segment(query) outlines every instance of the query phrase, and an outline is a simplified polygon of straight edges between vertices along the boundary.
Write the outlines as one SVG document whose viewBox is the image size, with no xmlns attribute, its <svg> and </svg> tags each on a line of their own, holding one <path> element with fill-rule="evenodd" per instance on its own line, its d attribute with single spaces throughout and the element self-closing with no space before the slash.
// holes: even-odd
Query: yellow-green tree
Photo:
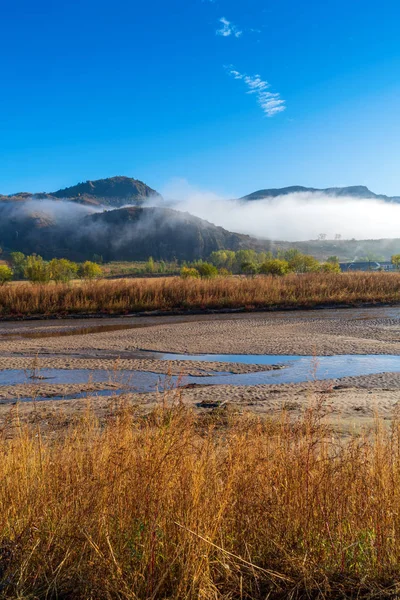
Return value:
<svg viewBox="0 0 400 600">
<path fill-rule="evenodd" d="M 40 284 L 48 283 L 50 279 L 50 271 L 48 263 L 44 261 L 42 257 L 38 255 L 31 255 L 26 257 L 24 269 L 24 275 L 30 282 Z"/>
<path fill-rule="evenodd" d="M 79 274 L 83 279 L 92 280 L 101 277 L 103 271 L 101 266 L 91 261 L 85 261 L 79 268 Z"/>
<path fill-rule="evenodd" d="M 12 279 L 13 273 L 12 269 L 6 265 L 0 265 L 0 285 L 5 285 L 6 283 Z"/>
<path fill-rule="evenodd" d="M 283 259 L 275 259 L 265 260 L 260 267 L 259 272 L 263 274 L 270 274 L 275 275 L 282 276 L 289 272 L 289 265 L 287 261 Z"/>
<path fill-rule="evenodd" d="M 395 254 L 397 255 L 392 255 L 391 259 L 391 263 L 398 269 L 400 268 L 400 254 Z"/>
<path fill-rule="evenodd" d="M 77 276 L 78 270 L 79 269 L 78 264 L 73 262 L 66 259 L 52 259 L 49 264 L 50 274 L 50 278 L 57 282 L 67 283 Z"/>
</svg>

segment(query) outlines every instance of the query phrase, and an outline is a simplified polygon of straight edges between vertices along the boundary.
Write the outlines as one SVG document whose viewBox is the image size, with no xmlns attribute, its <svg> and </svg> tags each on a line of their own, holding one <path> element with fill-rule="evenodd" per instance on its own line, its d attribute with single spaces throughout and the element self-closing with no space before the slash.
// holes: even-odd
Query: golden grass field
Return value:
<svg viewBox="0 0 400 600">
<path fill-rule="evenodd" d="M 300 419 L 292 423 L 285 412 L 273 421 L 221 412 L 198 417 L 180 402 L 178 392 L 169 392 L 157 408 L 145 418 L 138 418 L 127 405 L 116 405 L 105 423 L 99 424 L 89 403 L 83 417 L 53 435 L 43 436 L 39 425 L 20 423 L 16 406 L 0 436 L 0 581 L 2 598 L 132 599 L 219 600 L 281 598 L 394 598 L 400 590 L 398 574 L 400 566 L 400 422 L 394 420 L 388 429 L 377 420 L 371 433 L 347 439 L 336 437 L 323 425 L 321 400 L 316 396 Z"/>
<path fill-rule="evenodd" d="M 35 285 L 24 283 L 0 286 L 0 316 L 58 315 L 79 314 L 124 314 L 145 311 L 175 311 L 241 308 L 245 309 L 292 308 L 347 304 L 357 305 L 365 303 L 395 303 L 400 301 L 400 273 L 368 273 L 357 272 L 344 274 L 312 273 L 300 275 L 292 274 L 282 277 L 266 276 L 248 277 L 222 277 L 210 280 L 182 279 L 177 277 L 157 279 L 98 280 L 93 282 L 76 282 L 72 285 L 61 284 Z"/>
</svg>

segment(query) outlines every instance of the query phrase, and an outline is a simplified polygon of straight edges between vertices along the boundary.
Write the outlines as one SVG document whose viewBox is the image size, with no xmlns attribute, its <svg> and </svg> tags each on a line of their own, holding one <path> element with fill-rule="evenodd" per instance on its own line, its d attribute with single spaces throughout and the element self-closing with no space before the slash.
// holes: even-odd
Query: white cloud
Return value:
<svg viewBox="0 0 400 600">
<path fill-rule="evenodd" d="M 219 21 L 222 25 L 222 27 L 216 31 L 216 34 L 221 36 L 224 37 L 228 37 L 232 35 L 237 38 L 238 38 L 242 35 L 242 31 L 237 28 L 234 24 L 229 21 L 224 17 L 223 17 L 219 19 Z"/>
<path fill-rule="evenodd" d="M 275 93 L 268 91 L 270 84 L 266 81 L 261 79 L 260 75 L 250 76 L 246 74 L 243 74 L 231 67 L 227 67 L 228 74 L 235 78 L 233 79 L 242 80 L 248 88 L 247 94 L 255 94 L 258 102 L 265 114 L 269 117 L 271 117 L 286 110 L 285 101 L 281 98 L 279 93 Z"/>
</svg>

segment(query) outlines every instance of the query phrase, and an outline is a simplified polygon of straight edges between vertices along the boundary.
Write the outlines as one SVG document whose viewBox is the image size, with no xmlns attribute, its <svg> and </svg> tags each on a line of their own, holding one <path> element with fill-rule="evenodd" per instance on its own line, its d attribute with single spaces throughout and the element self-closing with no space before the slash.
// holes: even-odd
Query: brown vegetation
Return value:
<svg viewBox="0 0 400 600">
<path fill-rule="evenodd" d="M 366 273 L 356 272 L 343 274 L 327 273 L 291 274 L 284 277 L 265 276 L 251 277 L 221 277 L 209 280 L 171 278 L 156 280 L 151 279 L 84 282 L 71 286 L 62 284 L 48 285 L 38 285 L 24 284 L 0 287 L 0 317 L 40 315 L 97 314 L 124 314 L 145 311 L 176 311 L 217 309 L 261 309 L 311 307 L 319 305 L 359 305 L 365 303 L 395 303 L 400 301 L 400 273 Z"/>
<path fill-rule="evenodd" d="M 128 407 L 118 406 L 105 425 L 100 426 L 89 406 L 85 417 L 55 437 L 42 437 L 39 427 L 20 424 L 17 409 L 12 418 L 13 434 L 7 427 L 0 435 L 0 581 L 2 598 L 147 599 L 221 599 L 383 597 L 399 593 L 400 542 L 400 424 L 394 421 L 390 430 L 376 423 L 373 433 L 348 440 L 334 438 L 322 425 L 320 408 L 307 410 L 301 420 L 291 424 L 285 412 L 277 422 L 261 422 L 250 416 L 209 415 L 199 420 L 179 402 L 177 392 L 171 392 L 174 402 L 165 403 L 146 418 L 137 419 Z"/>
</svg>

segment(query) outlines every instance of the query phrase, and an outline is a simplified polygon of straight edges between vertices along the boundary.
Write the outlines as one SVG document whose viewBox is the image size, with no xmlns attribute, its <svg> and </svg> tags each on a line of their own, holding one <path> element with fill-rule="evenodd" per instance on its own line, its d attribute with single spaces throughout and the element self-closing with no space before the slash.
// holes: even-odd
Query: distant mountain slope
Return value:
<svg viewBox="0 0 400 600">
<path fill-rule="evenodd" d="M 0 200 L 5 201 L 24 201 L 30 198 L 40 199 L 57 200 L 66 199 L 69 201 L 90 206 L 102 206 L 119 207 L 130 204 L 135 205 L 141 204 L 144 200 L 153 197 L 161 198 L 158 193 L 141 181 L 133 178 L 122 176 L 118 176 L 110 178 L 84 182 L 71 187 L 48 193 L 42 192 L 39 193 L 21 192 L 8 196 L 0 196 Z"/>
<path fill-rule="evenodd" d="M 400 202 L 400 197 L 391 197 L 384 195 L 378 195 L 371 191 L 365 186 L 357 186 L 341 187 L 327 188 L 323 189 L 299 186 L 290 186 L 292 187 L 276 188 L 259 190 L 241 198 L 241 200 L 252 201 L 289 195 L 299 193 L 319 193 L 333 197 L 351 197 L 365 199 L 374 199 L 383 200 L 387 202 Z"/>
<path fill-rule="evenodd" d="M 259 242 L 249 236 L 233 233 L 189 214 L 166 208 L 152 208 L 130 207 L 89 214 L 84 207 L 78 207 L 67 214 L 63 210 L 63 202 L 51 215 L 40 207 L 41 203 L 22 202 L 17 205 L 8 202 L 0 203 L 0 246 L 7 251 L 16 250 L 26 253 L 36 252 L 45 258 L 64 257 L 79 261 L 93 258 L 94 254 L 102 255 L 105 261 L 116 260 L 143 260 L 151 256 L 157 259 L 170 259 L 192 260 L 207 257 L 215 250 L 259 247 Z"/>
</svg>

